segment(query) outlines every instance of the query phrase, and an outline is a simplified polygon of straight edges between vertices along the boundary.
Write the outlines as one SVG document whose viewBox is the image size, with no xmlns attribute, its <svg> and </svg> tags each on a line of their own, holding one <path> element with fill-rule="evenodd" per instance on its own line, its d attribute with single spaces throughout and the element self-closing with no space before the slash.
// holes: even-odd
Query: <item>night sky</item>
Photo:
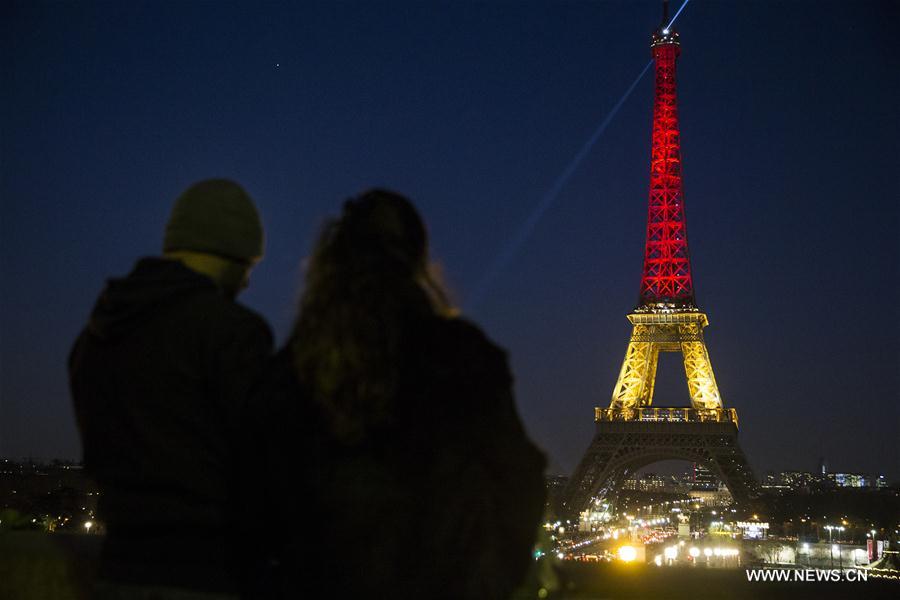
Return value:
<svg viewBox="0 0 900 600">
<path fill-rule="evenodd" d="M 521 415 L 557 473 L 572 470 L 592 438 L 594 406 L 608 404 L 632 327 L 624 317 L 636 304 L 641 270 L 649 173 L 652 78 L 648 72 L 510 262 L 490 278 L 477 304 L 470 301 L 488 266 L 511 242 L 532 211 L 650 59 L 649 36 L 660 20 L 659 1 L 617 2 L 402 3 L 4 2 L 0 8 L 1 126 L 0 137 L 0 456 L 79 458 L 79 444 L 67 390 L 65 357 L 107 276 L 126 274 L 137 257 L 158 253 L 169 206 L 181 190 L 198 179 L 223 175 L 240 181 L 257 200 L 267 228 L 267 253 L 242 301 L 268 318 L 280 342 L 290 327 L 302 279 L 301 264 L 321 223 L 348 196 L 373 185 L 391 187 L 412 197 L 429 223 L 433 251 L 462 310 L 510 352 Z M 896 2 L 717 2 L 693 0 L 677 20 L 683 46 L 678 75 L 686 207 L 697 301 L 710 318 L 706 341 L 725 405 L 739 410 L 742 444 L 755 470 L 814 469 L 823 455 L 837 471 L 875 471 L 900 479 L 900 328 L 898 78 Z M 677 354 L 662 356 L 656 404 L 687 404 L 689 397 Z"/>
</svg>

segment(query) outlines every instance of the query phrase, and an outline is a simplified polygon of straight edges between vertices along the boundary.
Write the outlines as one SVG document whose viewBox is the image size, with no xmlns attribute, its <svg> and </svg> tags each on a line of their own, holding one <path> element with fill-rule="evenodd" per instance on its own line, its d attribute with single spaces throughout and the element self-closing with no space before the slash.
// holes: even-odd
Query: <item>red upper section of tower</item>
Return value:
<svg viewBox="0 0 900 600">
<path fill-rule="evenodd" d="M 653 36 L 652 51 L 655 62 L 655 95 L 653 117 L 649 206 L 644 264 L 640 292 L 640 308 L 671 308 L 678 309 L 695 307 L 693 286 L 689 256 L 684 208 L 676 87 L 676 61 L 680 51 L 677 32 L 667 30 L 665 21 Z"/>
</svg>

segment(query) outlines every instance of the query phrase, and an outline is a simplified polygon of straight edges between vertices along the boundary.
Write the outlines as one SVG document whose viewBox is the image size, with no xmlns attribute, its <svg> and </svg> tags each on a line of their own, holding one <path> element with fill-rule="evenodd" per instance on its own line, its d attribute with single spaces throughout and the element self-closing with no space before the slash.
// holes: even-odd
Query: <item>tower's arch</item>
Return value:
<svg viewBox="0 0 900 600">
<path fill-rule="evenodd" d="M 576 514 L 588 507 L 591 499 L 618 487 L 625 475 L 657 462 L 673 459 L 699 463 L 711 471 L 728 489 L 737 504 L 747 504 L 755 494 L 756 484 L 743 453 L 737 443 L 737 429 L 732 422 L 616 421 L 598 420 L 597 434 L 582 461 L 570 480 L 563 507 L 567 513 Z M 687 409 L 654 409 L 658 410 L 691 410 Z"/>
</svg>

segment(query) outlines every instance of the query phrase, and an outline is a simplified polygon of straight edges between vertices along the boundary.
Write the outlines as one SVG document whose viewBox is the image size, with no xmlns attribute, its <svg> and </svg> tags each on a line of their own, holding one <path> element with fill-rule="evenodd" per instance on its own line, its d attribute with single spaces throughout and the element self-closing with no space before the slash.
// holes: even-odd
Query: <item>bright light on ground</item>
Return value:
<svg viewBox="0 0 900 600">
<path fill-rule="evenodd" d="M 619 548 L 618 553 L 618 558 L 624 562 L 630 562 L 636 560 L 637 552 L 635 548 L 631 546 L 626 545 Z"/>
</svg>

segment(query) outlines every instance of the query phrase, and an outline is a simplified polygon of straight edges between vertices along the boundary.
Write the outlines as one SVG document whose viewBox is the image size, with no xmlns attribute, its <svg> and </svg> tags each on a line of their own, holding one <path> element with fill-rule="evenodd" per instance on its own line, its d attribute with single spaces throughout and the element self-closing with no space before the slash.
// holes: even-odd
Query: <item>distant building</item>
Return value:
<svg viewBox="0 0 900 600">
<path fill-rule="evenodd" d="M 750 539 L 761 540 L 766 539 L 769 527 L 769 522 L 761 522 L 754 520 L 752 521 L 740 521 L 735 524 L 740 531 L 743 539 Z"/>
<path fill-rule="evenodd" d="M 791 491 L 792 487 L 785 480 L 784 474 L 777 474 L 769 472 L 764 476 L 760 484 L 761 489 L 770 491 L 781 492 Z"/>
<path fill-rule="evenodd" d="M 860 488 L 869 487 L 868 479 L 866 475 L 857 473 L 828 473 L 827 476 L 829 480 L 833 481 L 836 486 L 844 488 L 848 487 L 853 488 Z"/>
<path fill-rule="evenodd" d="M 696 490 L 717 490 L 719 487 L 719 481 L 715 474 L 701 464 L 693 462 L 692 469 L 691 489 Z"/>
<path fill-rule="evenodd" d="M 787 471 L 776 474 L 770 473 L 763 478 L 760 486 L 764 489 L 781 492 L 788 490 L 802 492 L 817 492 L 837 488 L 873 488 L 880 489 L 888 487 L 888 482 L 883 475 L 875 475 L 860 473 L 828 473 L 824 474 L 798 471 Z"/>
<path fill-rule="evenodd" d="M 692 489 L 688 492 L 689 496 L 693 499 L 701 500 L 706 507 L 728 506 L 733 503 L 733 498 L 731 494 L 725 486 L 722 485 L 714 489 Z"/>
<path fill-rule="evenodd" d="M 673 475 L 665 476 L 652 473 L 646 473 L 639 476 L 635 474 L 629 477 L 622 482 L 622 489 L 627 490 L 650 492 L 680 493 L 684 491 Z"/>
<path fill-rule="evenodd" d="M 829 473 L 827 476 L 829 480 L 833 482 L 836 487 L 845 488 L 874 488 L 879 489 L 887 487 L 887 479 L 882 475 L 875 475 L 859 473 Z"/>
<path fill-rule="evenodd" d="M 824 475 L 817 473 L 798 471 L 786 471 L 779 474 L 777 478 L 780 485 L 786 486 L 789 490 L 808 493 L 833 488 L 834 484 Z"/>
</svg>

